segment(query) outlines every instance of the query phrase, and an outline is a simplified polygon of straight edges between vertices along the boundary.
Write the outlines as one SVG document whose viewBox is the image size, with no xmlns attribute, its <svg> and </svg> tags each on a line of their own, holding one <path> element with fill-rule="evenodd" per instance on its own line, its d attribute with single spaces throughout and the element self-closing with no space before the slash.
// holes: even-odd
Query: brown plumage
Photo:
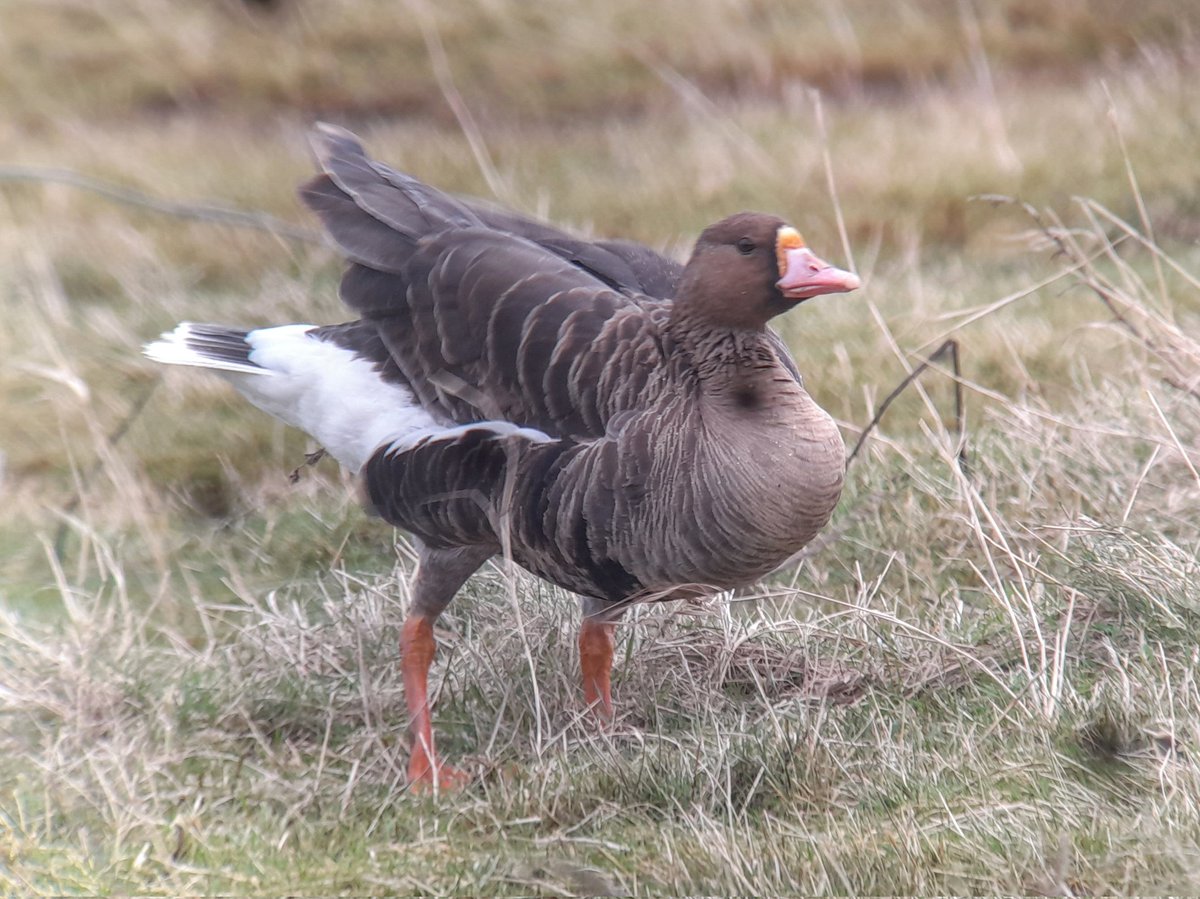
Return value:
<svg viewBox="0 0 1200 899">
<path fill-rule="evenodd" d="M 414 743 L 409 773 L 415 780 L 445 785 L 460 777 L 434 757 L 425 682 L 433 651 L 432 623 L 467 578 L 492 555 L 507 551 L 520 566 L 585 598 L 580 645 L 587 699 L 611 715 L 608 681 L 614 621 L 631 600 L 694 595 L 752 583 L 798 551 L 825 525 L 839 497 L 845 452 L 836 425 L 810 398 L 783 343 L 765 325 L 811 295 L 855 289 L 858 278 L 819 261 L 778 217 L 753 213 L 736 214 L 703 231 L 685 268 L 636 243 L 580 240 L 533 220 L 473 201 L 458 200 L 370 160 L 350 133 L 322 125 L 313 140 L 323 172 L 300 191 L 350 263 L 340 293 L 359 321 L 294 333 L 286 328 L 247 332 L 187 325 L 147 349 L 156 359 L 221 368 L 253 402 L 312 433 L 360 475 L 372 510 L 415 536 L 421 556 L 402 644 Z M 329 380 L 311 389 L 301 384 L 302 352 L 332 353 L 335 347 L 372 374 L 380 394 L 360 421 L 331 408 L 327 424 L 314 397 L 325 397 Z M 259 370 L 289 374 L 291 381 L 256 377 Z"/>
</svg>

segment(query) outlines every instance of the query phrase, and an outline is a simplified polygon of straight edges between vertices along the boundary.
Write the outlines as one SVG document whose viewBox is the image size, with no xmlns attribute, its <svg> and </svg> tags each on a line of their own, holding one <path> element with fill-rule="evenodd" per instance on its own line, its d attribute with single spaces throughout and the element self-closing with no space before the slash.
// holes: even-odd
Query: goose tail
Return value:
<svg viewBox="0 0 1200 899">
<path fill-rule="evenodd" d="M 322 337 L 329 331 L 305 323 L 251 330 L 244 330 L 220 325 L 185 322 L 143 347 L 144 355 L 160 363 L 209 369 L 231 383 L 250 403 L 288 424 L 305 431 L 351 472 L 357 473 L 378 448 L 438 428 L 440 424 L 419 403 L 408 385 L 384 378 L 380 365 L 349 348 Z"/>
</svg>

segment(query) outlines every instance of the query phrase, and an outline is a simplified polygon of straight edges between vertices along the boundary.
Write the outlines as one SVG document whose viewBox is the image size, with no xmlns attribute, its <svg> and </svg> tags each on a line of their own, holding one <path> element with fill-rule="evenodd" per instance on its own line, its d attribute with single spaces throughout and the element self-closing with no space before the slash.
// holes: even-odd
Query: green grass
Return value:
<svg viewBox="0 0 1200 899">
<path fill-rule="evenodd" d="M 815 301 L 781 322 L 813 393 L 854 438 L 893 386 L 947 335 L 961 341 L 970 469 L 955 465 L 951 386 L 943 365 L 893 406 L 855 464 L 829 532 L 803 559 L 736 597 L 638 611 L 621 632 L 614 678 L 617 724 L 598 734 L 585 715 L 576 671 L 574 599 L 498 564 L 475 577 L 442 618 L 435 721 L 442 749 L 477 778 L 463 794 L 430 798 L 406 791 L 403 699 L 395 649 L 413 565 L 405 540 L 354 507 L 350 482 L 325 461 L 289 481 L 310 446 L 200 373 L 157 370 L 139 358 L 138 345 L 182 318 L 249 324 L 339 320 L 336 256 L 326 249 L 255 231 L 165 216 L 60 185 L 0 183 L 0 885 L 14 894 L 463 894 L 1156 893 L 1200 891 L 1197 651 L 1200 581 L 1200 380 L 1194 12 L 1173 2 L 847 3 L 795 13 L 784 3 L 446 3 L 428 11 L 471 119 L 466 137 L 430 62 L 420 5 L 287 3 L 261 16 L 231 0 L 189 8 L 148 0 L 94 10 L 70 1 L 16 2 L 0 38 L 0 164 L 65 167 L 174 200 L 223 202 L 313 228 L 293 192 L 311 170 L 302 131 L 316 117 L 352 124 L 378 156 L 448 189 L 494 197 L 589 233 L 633 236 L 682 255 L 702 225 L 738 208 L 762 208 L 790 216 L 822 254 L 844 263 L 839 213 L 865 290 Z M 1034 220 L 1019 207 L 971 197 L 1009 193 L 1063 218 Z M 822 90 L 823 138 L 809 86 Z M 828 195 L 826 149 L 839 196 Z"/>
</svg>

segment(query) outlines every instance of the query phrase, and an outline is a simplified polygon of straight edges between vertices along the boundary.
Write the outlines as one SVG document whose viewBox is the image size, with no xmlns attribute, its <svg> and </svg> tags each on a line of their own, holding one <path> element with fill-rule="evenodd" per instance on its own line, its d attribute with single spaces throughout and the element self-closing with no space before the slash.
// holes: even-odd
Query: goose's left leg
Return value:
<svg viewBox="0 0 1200 899">
<path fill-rule="evenodd" d="M 624 610 L 613 612 L 606 603 L 588 598 L 583 598 L 583 616 L 579 636 L 579 650 L 585 700 L 603 722 L 607 722 L 613 719 L 613 707 L 611 693 L 611 671 L 614 653 L 616 625 Z"/>
<path fill-rule="evenodd" d="M 418 543 L 419 561 L 412 588 L 412 602 L 401 632 L 401 661 L 411 740 L 408 774 L 410 784 L 417 788 L 452 789 L 464 785 L 469 778 L 465 773 L 442 763 L 435 752 L 428 687 L 428 675 L 436 649 L 433 627 L 435 621 L 462 585 L 496 550 L 492 547 L 467 547 L 451 549 L 431 549 Z"/>
</svg>

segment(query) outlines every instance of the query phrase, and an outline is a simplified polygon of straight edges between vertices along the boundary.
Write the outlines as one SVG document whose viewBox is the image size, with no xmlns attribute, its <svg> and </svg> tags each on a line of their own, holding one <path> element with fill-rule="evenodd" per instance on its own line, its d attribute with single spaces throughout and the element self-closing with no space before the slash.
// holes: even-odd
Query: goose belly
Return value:
<svg viewBox="0 0 1200 899">
<path fill-rule="evenodd" d="M 640 593 L 675 593 L 687 585 L 724 589 L 748 584 L 779 566 L 811 540 L 828 521 L 840 495 L 844 470 L 844 447 L 834 422 L 822 413 L 823 421 L 810 425 L 770 430 L 745 443 L 699 439 L 704 429 L 658 429 L 650 436 L 629 435 L 574 448 L 557 465 L 543 467 L 538 478 L 528 480 L 521 500 L 512 507 L 520 519 L 512 529 L 514 558 L 522 567 L 577 593 L 615 601 Z"/>
<path fill-rule="evenodd" d="M 668 581 L 695 581 L 723 588 L 743 586 L 769 573 L 809 543 L 828 522 L 840 496 L 844 471 L 844 447 L 835 427 L 813 434 L 781 440 L 762 439 L 751 449 L 733 457 L 722 444 L 700 459 L 692 476 L 682 478 L 678 491 L 681 498 L 678 514 L 663 514 L 657 524 L 664 536 L 662 551 L 655 560 L 659 575 Z"/>
</svg>

